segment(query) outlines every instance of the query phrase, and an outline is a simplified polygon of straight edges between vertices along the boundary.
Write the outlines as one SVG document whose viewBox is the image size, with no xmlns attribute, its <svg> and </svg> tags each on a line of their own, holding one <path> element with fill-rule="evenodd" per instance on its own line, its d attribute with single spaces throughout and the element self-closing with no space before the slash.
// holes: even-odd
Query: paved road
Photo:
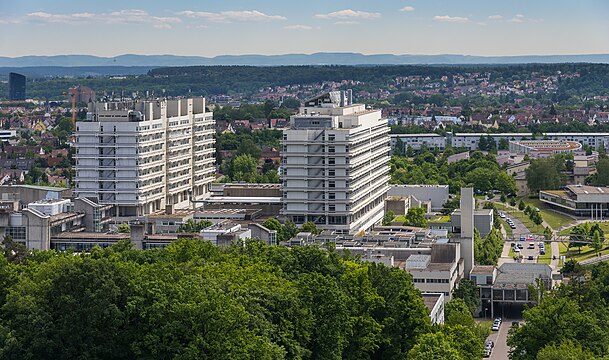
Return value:
<svg viewBox="0 0 609 360">
<path fill-rule="evenodd" d="M 490 359 L 493 360 L 508 360 L 509 348 L 506 343 L 509 329 L 510 329 L 513 319 L 504 319 L 499 330 L 489 335 L 489 339 L 493 341 L 495 345 L 491 354 Z"/>
</svg>

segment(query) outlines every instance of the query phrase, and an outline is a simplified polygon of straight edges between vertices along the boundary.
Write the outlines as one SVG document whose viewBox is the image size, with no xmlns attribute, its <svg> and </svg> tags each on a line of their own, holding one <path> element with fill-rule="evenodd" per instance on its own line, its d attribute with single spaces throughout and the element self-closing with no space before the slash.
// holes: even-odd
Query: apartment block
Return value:
<svg viewBox="0 0 609 360">
<path fill-rule="evenodd" d="M 362 104 L 352 104 L 351 91 L 333 91 L 306 101 L 298 114 L 291 117 L 291 129 L 284 130 L 282 146 L 282 214 L 297 224 L 302 224 L 308 221 L 314 222 L 319 228 L 343 234 L 354 233 L 368 229 L 380 221 L 383 215 L 384 200 L 387 196 L 388 182 L 390 143 L 388 132 L 387 120 L 381 117 L 381 111 L 368 109 Z"/>
<path fill-rule="evenodd" d="M 214 124 L 213 115 L 206 107 L 205 98 L 124 102 L 104 102 L 90 103 L 86 121 L 76 122 L 76 196 L 94 198 L 98 203 L 115 205 L 116 217 L 137 217 L 160 211 L 171 213 L 175 209 L 190 207 L 190 200 L 204 198 L 208 192 L 208 185 L 213 181 L 215 172 Z"/>
</svg>

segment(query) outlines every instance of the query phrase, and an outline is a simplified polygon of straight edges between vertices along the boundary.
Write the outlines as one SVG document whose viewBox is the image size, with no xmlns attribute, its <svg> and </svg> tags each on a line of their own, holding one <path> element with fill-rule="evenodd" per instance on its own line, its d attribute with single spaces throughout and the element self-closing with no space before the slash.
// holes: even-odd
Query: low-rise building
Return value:
<svg viewBox="0 0 609 360">
<path fill-rule="evenodd" d="M 509 151 L 517 154 L 528 155 L 532 158 L 540 158 L 562 153 L 571 153 L 579 151 L 582 149 L 582 144 L 574 141 L 560 140 L 524 140 L 516 141 L 509 141 Z"/>
<path fill-rule="evenodd" d="M 563 190 L 544 190 L 540 191 L 539 196 L 540 200 L 548 205 L 552 208 L 578 216 L 585 217 L 594 220 L 603 220 L 609 217 L 609 187 L 598 187 L 582 185 L 567 185 Z"/>
</svg>

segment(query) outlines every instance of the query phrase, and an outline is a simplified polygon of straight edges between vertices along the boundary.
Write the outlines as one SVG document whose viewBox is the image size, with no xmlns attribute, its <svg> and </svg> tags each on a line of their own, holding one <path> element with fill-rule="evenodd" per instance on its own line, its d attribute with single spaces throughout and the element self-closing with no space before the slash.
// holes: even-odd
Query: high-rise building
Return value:
<svg viewBox="0 0 609 360">
<path fill-rule="evenodd" d="M 86 121 L 76 122 L 76 194 L 80 197 L 95 198 L 101 204 L 115 204 L 117 217 L 135 217 L 165 210 L 171 213 L 174 208 L 188 208 L 191 204 L 190 199 L 199 199 L 206 196 L 208 184 L 214 180 L 215 169 L 214 126 L 213 114 L 206 107 L 204 97 L 191 99 L 121 102 L 90 103 Z"/>
<path fill-rule="evenodd" d="M 388 192 L 389 169 L 388 164 L 390 151 L 387 121 L 381 117 L 381 110 L 368 110 L 364 104 L 352 104 L 351 91 L 333 91 L 306 101 L 298 114 L 291 117 L 291 128 L 283 132 L 282 152 L 283 216 L 297 224 L 302 224 L 309 221 L 315 223 L 319 229 L 333 230 L 337 233 L 352 234 L 369 228 L 382 220 L 384 201 Z"/>
<path fill-rule="evenodd" d="M 14 100 L 18 101 L 25 100 L 26 96 L 26 77 L 20 74 L 11 72 L 9 75 L 9 100 Z"/>
</svg>

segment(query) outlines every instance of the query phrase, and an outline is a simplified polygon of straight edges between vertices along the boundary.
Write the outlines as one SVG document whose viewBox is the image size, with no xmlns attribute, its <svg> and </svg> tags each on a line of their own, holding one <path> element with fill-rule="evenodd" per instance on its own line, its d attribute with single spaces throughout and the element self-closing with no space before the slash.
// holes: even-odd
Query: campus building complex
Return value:
<svg viewBox="0 0 609 360">
<path fill-rule="evenodd" d="M 125 218 L 141 216 L 158 211 L 172 212 L 174 208 L 185 208 L 191 205 L 190 200 L 200 198 L 208 193 L 208 185 L 214 178 L 215 169 L 214 126 L 213 114 L 206 109 L 204 98 L 126 102 L 90 103 L 86 121 L 76 122 L 76 196 L 96 199 L 98 203 L 115 205 L 116 216 Z"/>
<path fill-rule="evenodd" d="M 283 215 L 297 224 L 302 224 L 309 221 L 314 222 L 320 229 L 333 230 L 337 233 L 355 233 L 370 228 L 381 220 L 388 189 L 389 155 L 390 151 L 387 120 L 381 118 L 381 110 L 369 110 L 362 104 L 352 104 L 350 91 L 333 91 L 306 101 L 299 114 L 291 117 L 291 128 L 284 131 L 282 146 Z"/>
</svg>

